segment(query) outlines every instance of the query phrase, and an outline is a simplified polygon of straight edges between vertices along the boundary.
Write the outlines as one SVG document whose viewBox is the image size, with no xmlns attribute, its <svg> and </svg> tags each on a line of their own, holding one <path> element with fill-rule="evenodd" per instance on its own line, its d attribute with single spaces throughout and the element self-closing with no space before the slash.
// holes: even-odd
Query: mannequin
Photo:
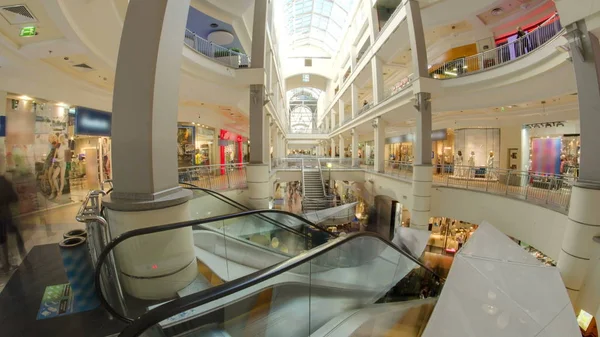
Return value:
<svg viewBox="0 0 600 337">
<path fill-rule="evenodd" d="M 473 151 L 472 150 L 468 159 L 469 173 L 469 178 L 470 178 L 474 177 L 475 171 L 474 172 L 475 161 L 475 152 Z"/>
<path fill-rule="evenodd" d="M 61 196 L 64 188 L 66 167 L 65 154 L 68 148 L 68 145 L 64 134 L 60 134 L 58 137 L 58 141 L 56 147 L 56 151 L 53 168 L 52 175 L 51 183 L 53 192 L 50 199 Z"/>
<path fill-rule="evenodd" d="M 493 174 L 492 170 L 494 166 L 494 153 L 495 152 L 491 151 L 489 152 L 489 156 L 487 160 L 487 173 L 488 179 L 492 179 L 493 178 Z"/>
<path fill-rule="evenodd" d="M 457 168 L 454 174 L 459 176 L 460 177 L 464 176 L 463 175 L 463 169 L 462 167 L 464 163 L 462 152 L 461 150 L 458 150 L 458 154 L 455 163 L 455 167 Z"/>
<path fill-rule="evenodd" d="M 491 151 L 489 152 L 489 156 L 487 160 L 487 167 L 489 168 L 493 168 L 494 158 L 494 153 L 495 152 Z"/>
</svg>

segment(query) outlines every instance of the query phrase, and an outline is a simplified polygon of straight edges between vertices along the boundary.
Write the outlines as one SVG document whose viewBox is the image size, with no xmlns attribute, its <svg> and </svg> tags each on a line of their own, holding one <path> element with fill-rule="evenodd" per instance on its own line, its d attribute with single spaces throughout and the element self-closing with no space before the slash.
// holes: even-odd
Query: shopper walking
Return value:
<svg viewBox="0 0 600 337">
<path fill-rule="evenodd" d="M 1 257 L 0 262 L 2 262 L 2 267 L 1 272 L 7 274 L 13 269 L 9 262 L 8 234 L 11 227 L 15 227 L 13 223 L 13 217 L 10 209 L 11 205 L 18 202 L 18 197 L 14 189 L 12 184 L 4 175 L 0 175 L 0 240 L 1 252 L 0 250 Z"/>
</svg>

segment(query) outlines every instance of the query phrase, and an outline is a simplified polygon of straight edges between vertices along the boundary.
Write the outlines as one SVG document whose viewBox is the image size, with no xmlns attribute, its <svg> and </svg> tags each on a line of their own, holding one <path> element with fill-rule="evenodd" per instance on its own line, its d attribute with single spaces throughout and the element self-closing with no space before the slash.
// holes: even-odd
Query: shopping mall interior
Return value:
<svg viewBox="0 0 600 337">
<path fill-rule="evenodd" d="M 600 156 L 591 149 L 600 139 L 600 0 L 0 0 L 0 131 L 0 337 L 82 336 L 87 337 L 247 336 L 552 337 L 598 336 L 600 301 Z"/>
</svg>

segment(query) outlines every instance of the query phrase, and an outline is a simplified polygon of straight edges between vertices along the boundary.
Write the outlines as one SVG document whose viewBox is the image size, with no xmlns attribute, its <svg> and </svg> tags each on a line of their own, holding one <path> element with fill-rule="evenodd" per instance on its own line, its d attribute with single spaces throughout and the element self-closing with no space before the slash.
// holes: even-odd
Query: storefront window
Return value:
<svg viewBox="0 0 600 337">
<path fill-rule="evenodd" d="M 573 176 L 577 176 L 579 165 L 580 139 L 580 135 L 568 135 L 562 136 L 533 137 L 530 140 L 530 163 L 531 171 L 535 172 L 553 174 L 561 174 Z"/>
<path fill-rule="evenodd" d="M 431 233 L 428 245 L 428 251 L 433 253 L 453 255 L 466 243 L 473 233 L 478 227 L 478 225 L 443 217 L 430 218 L 431 229 Z"/>
<path fill-rule="evenodd" d="M 500 156 L 500 129 L 459 129 L 455 130 L 455 144 L 454 148 L 456 152 L 461 151 L 464 165 L 468 163 L 472 163 L 472 166 L 481 167 L 485 166 L 490 167 L 489 162 L 490 158 L 492 158 L 492 167 L 499 168 Z"/>
</svg>

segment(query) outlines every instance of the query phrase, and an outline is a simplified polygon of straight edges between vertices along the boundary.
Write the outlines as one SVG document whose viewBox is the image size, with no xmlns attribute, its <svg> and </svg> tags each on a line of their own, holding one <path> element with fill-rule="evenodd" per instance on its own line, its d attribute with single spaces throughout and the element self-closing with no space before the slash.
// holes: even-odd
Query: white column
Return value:
<svg viewBox="0 0 600 337">
<path fill-rule="evenodd" d="M 572 187 L 568 219 L 557 266 L 561 272 L 562 277 L 576 312 L 582 309 L 592 314 L 600 312 L 600 284 L 596 275 L 599 262 L 597 252 L 599 243 L 594 242 L 593 238 L 600 235 L 600 159 L 597 148 L 600 138 L 597 128 L 600 123 L 600 43 L 597 37 L 587 30 L 586 23 L 582 20 L 568 26 L 566 35 L 569 41 L 578 90 L 578 98 L 580 115 L 581 135 L 580 165 L 579 180 Z"/>
<path fill-rule="evenodd" d="M 374 149 L 375 153 L 374 160 L 374 170 L 377 172 L 384 172 L 385 166 L 385 129 L 386 123 L 381 117 L 377 117 L 379 118 L 374 119 L 372 124 L 374 128 Z"/>
<path fill-rule="evenodd" d="M 416 119 L 416 136 L 414 152 L 412 193 L 413 197 L 413 203 L 411 211 L 411 227 L 423 230 L 428 230 L 430 211 L 431 188 L 433 176 L 433 169 L 431 163 L 431 154 L 432 146 L 431 133 L 432 129 L 431 94 L 427 92 L 422 92 L 416 88 L 421 86 L 413 85 L 415 97 Z M 406 4 L 408 28 L 410 41 L 414 75 L 420 82 L 422 78 L 428 78 L 427 67 L 427 53 L 419 3 L 415 0 L 408 0 Z"/>
<path fill-rule="evenodd" d="M 332 108 L 331 113 L 331 121 L 330 126 L 331 124 L 331 129 L 332 131 L 336 129 L 336 119 L 335 112 Z"/>
<path fill-rule="evenodd" d="M 123 26 L 118 55 L 113 96 L 112 137 L 114 192 L 103 198 L 103 204 L 107 209 L 107 216 L 113 238 L 131 230 L 190 220 L 189 200 L 192 192 L 179 188 L 176 156 L 177 140 L 177 119 L 183 40 L 190 0 L 175 1 L 161 0 L 150 1 L 140 0 L 130 0 Z M 122 285 L 126 292 L 136 298 L 161 300 L 173 297 L 196 278 L 197 268 L 191 227 L 131 239 L 119 245 L 115 251 Z"/>
<path fill-rule="evenodd" d="M 365 8 L 363 9 L 367 14 L 368 24 L 369 38 L 372 46 L 375 40 L 379 33 L 379 29 L 378 14 L 376 9 L 372 5 L 372 1 L 363 1 Z"/>
<path fill-rule="evenodd" d="M 353 119 L 354 118 L 358 115 L 360 108 L 360 107 L 358 99 L 358 89 L 357 85 L 353 83 L 350 88 L 351 92 L 352 111 L 351 111 Z"/>
<path fill-rule="evenodd" d="M 353 163 L 352 165 L 357 167 L 360 165 L 360 161 L 358 155 L 358 150 L 359 136 L 357 131 L 353 128 L 351 132 L 352 138 L 352 153 Z"/>
<path fill-rule="evenodd" d="M 345 144 L 344 139 L 342 134 L 340 134 L 339 137 L 339 155 L 340 163 L 342 163 L 344 158 L 345 158 L 345 151 L 344 153 Z"/>
<path fill-rule="evenodd" d="M 430 204 L 433 169 L 431 165 L 413 165 L 413 179 L 412 186 L 413 204 L 411 210 L 411 220 L 410 227 L 423 230 L 428 230 L 428 227 L 430 215 Z"/>
<path fill-rule="evenodd" d="M 530 133 L 528 128 L 524 126 L 523 125 L 521 132 L 521 158 L 520 169 L 523 171 L 528 171 L 530 167 L 529 168 L 530 152 Z"/>
<path fill-rule="evenodd" d="M 271 132 L 272 138 L 272 145 L 273 149 L 272 158 L 274 159 L 278 159 L 279 157 L 279 136 L 277 131 L 277 127 L 273 121 L 272 126 Z"/>
<path fill-rule="evenodd" d="M 383 100 L 384 89 L 383 72 L 383 65 L 381 60 L 378 56 L 374 56 L 371 61 L 372 78 L 373 90 L 373 104 L 377 104 Z"/>
<path fill-rule="evenodd" d="M 333 138 L 330 141 L 331 157 L 331 158 L 335 158 L 335 142 Z"/>
<path fill-rule="evenodd" d="M 340 99 L 338 104 L 339 116 L 339 125 L 342 126 L 344 122 L 345 116 L 345 105 L 343 100 L 341 99 Z"/>
<path fill-rule="evenodd" d="M 330 130 L 330 118 L 327 116 L 325 116 L 325 129 L 328 133 Z"/>
</svg>

